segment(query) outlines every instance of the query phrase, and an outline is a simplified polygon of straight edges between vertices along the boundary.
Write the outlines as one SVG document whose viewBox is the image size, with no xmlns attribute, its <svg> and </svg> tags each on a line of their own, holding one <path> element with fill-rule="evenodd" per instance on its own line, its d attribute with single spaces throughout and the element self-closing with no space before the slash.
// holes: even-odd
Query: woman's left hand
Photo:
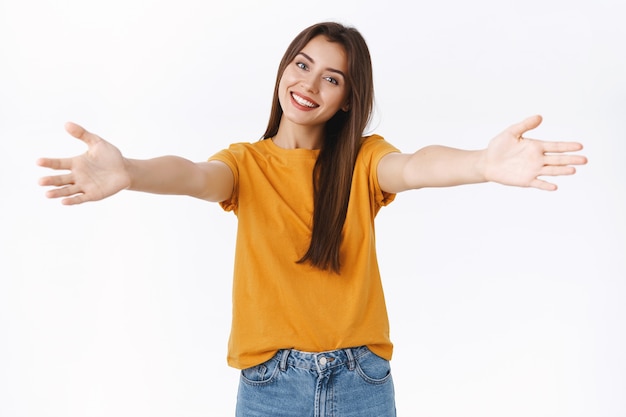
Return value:
<svg viewBox="0 0 626 417">
<path fill-rule="evenodd" d="M 531 139 L 524 136 L 528 131 L 537 127 L 542 121 L 541 116 L 536 115 L 511 126 L 491 140 L 485 154 L 484 174 L 487 180 L 507 185 L 526 187 L 531 187 L 551 191 L 558 189 L 556 185 L 539 178 L 545 176 L 573 175 L 576 171 L 574 165 L 583 165 L 587 163 L 587 157 L 580 155 L 565 154 L 569 152 L 575 152 L 580 150 L 584 147 L 579 143 L 573 142 L 554 142 Z"/>
</svg>

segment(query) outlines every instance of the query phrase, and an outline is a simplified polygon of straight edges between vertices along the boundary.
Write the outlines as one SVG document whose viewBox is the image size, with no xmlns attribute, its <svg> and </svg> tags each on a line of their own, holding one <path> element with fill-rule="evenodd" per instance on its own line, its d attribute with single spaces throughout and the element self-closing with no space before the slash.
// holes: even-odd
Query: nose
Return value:
<svg viewBox="0 0 626 417">
<path fill-rule="evenodd" d="M 306 90 L 305 91 L 313 93 L 317 93 L 319 89 L 319 78 L 312 74 L 309 74 L 309 75 L 303 78 L 301 82 L 302 87 Z"/>
</svg>

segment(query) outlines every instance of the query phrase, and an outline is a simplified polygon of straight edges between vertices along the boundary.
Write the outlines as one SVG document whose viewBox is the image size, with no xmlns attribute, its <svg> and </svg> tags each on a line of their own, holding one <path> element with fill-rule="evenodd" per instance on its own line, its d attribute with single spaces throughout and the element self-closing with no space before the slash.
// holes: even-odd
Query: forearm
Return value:
<svg viewBox="0 0 626 417">
<path fill-rule="evenodd" d="M 165 156 L 146 160 L 126 159 L 125 164 L 130 177 L 130 185 L 128 189 L 136 191 L 140 191 L 158 194 L 186 195 L 197 196 L 201 193 L 204 175 L 201 169 L 195 163 L 183 158 L 175 156 Z"/>
<path fill-rule="evenodd" d="M 404 168 L 403 174 L 408 189 L 431 187 L 444 187 L 486 182 L 484 172 L 485 151 L 471 151 L 452 148 L 436 145 L 432 145 L 421 149 L 410 156 Z"/>
<path fill-rule="evenodd" d="M 41 185 L 58 187 L 47 192 L 49 198 L 63 197 L 63 204 L 70 205 L 101 200 L 111 196 L 125 189 L 160 194 L 186 195 L 214 202 L 223 201 L 231 197 L 235 184 L 235 177 L 230 167 L 225 162 L 213 161 L 195 163 L 177 156 L 166 156 L 147 160 L 125 159 L 118 148 L 96 135 L 73 123 L 68 123 L 65 128 L 70 134 L 86 143 L 89 147 L 88 152 L 71 158 L 42 158 L 37 162 L 41 166 L 57 170 L 66 170 L 71 172 L 53 176 L 43 177 L 40 181 Z"/>
<path fill-rule="evenodd" d="M 579 155 L 568 155 L 567 153 L 582 150 L 582 145 L 575 142 L 549 142 L 526 138 L 522 135 L 541 124 L 541 116 L 532 116 L 506 129 L 491 140 L 485 150 L 469 151 L 435 145 L 425 147 L 413 154 L 391 153 L 381 158 L 377 169 L 379 186 L 385 191 L 395 193 L 411 189 L 430 187 L 444 187 L 485 182 L 489 181 L 505 185 L 523 187 L 532 187 L 544 190 L 557 190 L 556 185 L 541 179 L 544 176 L 570 175 L 576 173 L 574 165 L 584 165 L 587 161 L 586 157 Z"/>
</svg>

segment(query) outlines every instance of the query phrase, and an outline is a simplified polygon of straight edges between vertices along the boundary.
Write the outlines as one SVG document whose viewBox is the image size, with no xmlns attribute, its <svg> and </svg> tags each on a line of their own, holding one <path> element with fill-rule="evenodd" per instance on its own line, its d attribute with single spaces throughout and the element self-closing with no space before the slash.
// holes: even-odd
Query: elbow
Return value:
<svg viewBox="0 0 626 417">
<path fill-rule="evenodd" d="M 231 198 L 233 190 L 224 188 L 223 190 L 217 189 L 215 187 L 211 187 L 203 190 L 203 191 L 193 196 L 195 197 L 209 202 L 220 203 L 227 200 Z"/>
</svg>

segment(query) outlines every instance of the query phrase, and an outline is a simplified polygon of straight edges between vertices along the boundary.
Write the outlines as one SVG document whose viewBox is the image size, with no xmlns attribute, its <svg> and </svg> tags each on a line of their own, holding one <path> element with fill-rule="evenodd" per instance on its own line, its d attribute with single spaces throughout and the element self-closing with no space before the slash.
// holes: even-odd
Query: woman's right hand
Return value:
<svg viewBox="0 0 626 417">
<path fill-rule="evenodd" d="M 66 205 L 72 205 L 92 201 L 101 200 L 129 187 L 132 183 L 127 167 L 127 161 L 116 147 L 96 135 L 69 121 L 65 126 L 66 131 L 73 136 L 83 141 L 88 147 L 87 152 L 81 155 L 69 158 L 42 158 L 37 161 L 38 165 L 56 170 L 65 170 L 70 172 L 57 175 L 43 177 L 39 180 L 39 185 L 56 187 L 46 192 L 48 198 L 63 198 L 62 203 Z"/>
</svg>

